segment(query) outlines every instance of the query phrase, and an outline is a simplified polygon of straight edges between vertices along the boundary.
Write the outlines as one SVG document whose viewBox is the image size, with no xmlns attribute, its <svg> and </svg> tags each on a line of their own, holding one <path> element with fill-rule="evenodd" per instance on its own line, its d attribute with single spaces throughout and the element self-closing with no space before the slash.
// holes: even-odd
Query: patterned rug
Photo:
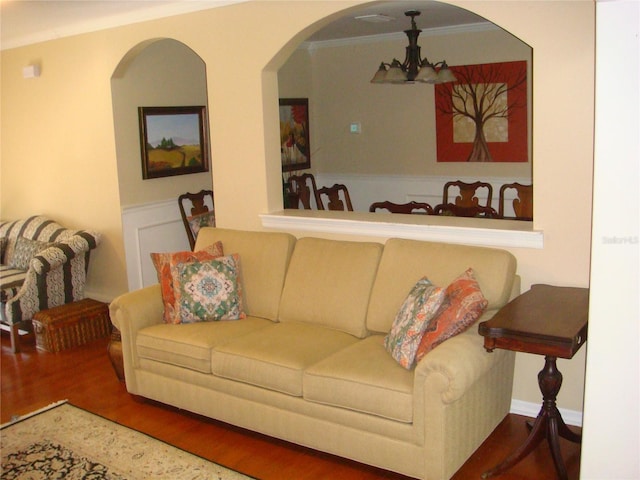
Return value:
<svg viewBox="0 0 640 480">
<path fill-rule="evenodd" d="M 0 427 L 0 440 L 1 462 L 0 476 L 3 480 L 74 479 L 96 480 L 100 479 L 119 480 L 157 479 L 168 480 L 245 480 L 251 478 L 184 451 L 148 436 L 63 402 L 60 402 L 27 416 L 19 418 Z"/>
</svg>

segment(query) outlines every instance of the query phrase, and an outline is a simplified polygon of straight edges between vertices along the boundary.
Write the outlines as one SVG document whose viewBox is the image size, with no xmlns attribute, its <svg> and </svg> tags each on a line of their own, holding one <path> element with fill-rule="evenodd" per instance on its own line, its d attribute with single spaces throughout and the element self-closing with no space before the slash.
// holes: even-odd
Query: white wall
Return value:
<svg viewBox="0 0 640 480">
<path fill-rule="evenodd" d="M 639 93 L 640 77 L 640 3 L 633 1 L 602 1 L 597 3 L 596 92 L 596 118 L 593 225 L 589 327 L 587 353 L 583 441 L 581 459 L 581 478 L 587 480 L 640 479 L 640 385 L 639 232 L 640 198 L 638 192 L 640 176 L 639 162 L 640 156 L 640 97 Z M 616 74 L 611 76 L 611 66 L 616 67 Z"/>
</svg>

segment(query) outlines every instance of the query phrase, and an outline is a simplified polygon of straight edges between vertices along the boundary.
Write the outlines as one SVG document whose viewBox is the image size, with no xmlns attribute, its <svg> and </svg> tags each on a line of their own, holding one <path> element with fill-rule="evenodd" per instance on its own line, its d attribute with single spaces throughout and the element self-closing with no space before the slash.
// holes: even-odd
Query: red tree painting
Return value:
<svg viewBox="0 0 640 480">
<path fill-rule="evenodd" d="M 437 154 L 438 162 L 526 162 L 528 157 L 527 110 L 527 69 L 525 61 L 498 63 L 450 67 L 457 78 L 456 82 L 436 85 L 435 90 L 437 142 Z"/>
</svg>

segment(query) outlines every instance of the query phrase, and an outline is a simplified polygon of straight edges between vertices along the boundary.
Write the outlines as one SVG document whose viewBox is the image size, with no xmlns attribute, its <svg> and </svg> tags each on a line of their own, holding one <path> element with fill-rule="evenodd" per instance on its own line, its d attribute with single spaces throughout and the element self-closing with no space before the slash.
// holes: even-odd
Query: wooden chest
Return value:
<svg viewBox="0 0 640 480">
<path fill-rule="evenodd" d="M 39 312 L 34 315 L 33 320 L 37 348 L 51 352 L 58 352 L 70 348 L 82 345 L 99 338 L 108 337 L 111 333 L 111 325 L 108 308 L 108 304 L 91 299 L 85 299 Z"/>
</svg>

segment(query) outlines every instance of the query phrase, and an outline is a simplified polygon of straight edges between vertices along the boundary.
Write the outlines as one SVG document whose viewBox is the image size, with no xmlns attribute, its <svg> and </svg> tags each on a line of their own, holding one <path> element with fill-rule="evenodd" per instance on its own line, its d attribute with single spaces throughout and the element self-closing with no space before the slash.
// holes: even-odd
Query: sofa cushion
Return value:
<svg viewBox="0 0 640 480">
<path fill-rule="evenodd" d="M 409 290 L 421 277 L 426 276 L 436 285 L 443 286 L 448 285 L 462 272 L 469 268 L 473 268 L 482 292 L 487 300 L 489 309 L 499 308 L 508 302 L 515 281 L 516 259 L 511 253 L 504 250 L 490 248 L 401 239 L 391 239 L 386 242 L 374 286 L 373 285 L 367 316 L 367 328 L 373 332 L 387 333 L 390 329 L 393 321 Z"/>
<path fill-rule="evenodd" d="M 295 237 L 287 233 L 273 232 L 258 232 L 242 231 L 209 227 L 203 227 L 200 231 L 196 241 L 195 250 L 201 250 L 206 246 L 221 240 L 226 252 L 239 254 L 242 264 L 241 280 L 246 311 L 247 315 L 261 317 L 271 320 L 277 320 L 281 292 L 290 258 L 295 242 Z"/>
<path fill-rule="evenodd" d="M 161 288 L 161 292 L 164 308 L 164 320 L 166 323 L 175 324 L 181 323 L 179 312 L 175 297 L 175 292 L 179 287 L 179 282 L 172 273 L 171 269 L 171 265 L 181 262 L 200 260 L 209 260 L 223 255 L 223 246 L 221 242 L 217 242 L 208 245 L 201 250 L 193 251 L 167 252 L 150 254 L 152 262 L 156 270 L 157 275 Z"/>
<path fill-rule="evenodd" d="M 169 324 L 158 324 L 139 330 L 136 339 L 137 352 L 139 357 L 174 365 L 205 373 L 211 373 L 211 354 L 212 348 L 256 331 L 267 328 L 273 325 L 272 321 L 254 317 L 248 317 L 239 321 L 227 322 L 181 324 L 177 325 Z"/>
<path fill-rule="evenodd" d="M 297 241 L 291 260 L 282 294 L 279 318 L 281 322 L 306 322 L 341 330 L 361 338 L 367 334 L 365 318 L 371 290 L 382 251 L 382 245 L 377 243 L 340 241 L 315 238 L 302 238 Z"/>
<path fill-rule="evenodd" d="M 445 298 L 445 289 L 432 285 L 428 278 L 424 277 L 416 283 L 409 293 L 394 320 L 391 330 L 385 337 L 384 347 L 402 367 L 408 369 L 413 366 L 418 348 L 424 332 L 438 312 Z"/>
<path fill-rule="evenodd" d="M 52 245 L 48 242 L 34 240 L 23 237 L 18 237 L 16 240 L 15 249 L 11 258 L 10 265 L 14 268 L 23 270 L 27 270 L 32 259 L 41 251 Z"/>
<path fill-rule="evenodd" d="M 356 338 L 343 332 L 306 323 L 297 322 L 277 323 L 271 328 L 255 332 L 215 348 L 212 360 L 212 371 L 214 375 L 250 384 L 295 396 L 302 396 L 302 376 L 305 369 L 324 358 L 356 342 Z"/>
<path fill-rule="evenodd" d="M 304 396 L 305 400 L 366 413 L 410 424 L 413 419 L 413 372 L 403 368 L 388 354 L 383 344 L 384 335 L 372 335 L 340 351 L 308 368 L 303 376 Z"/>
<path fill-rule="evenodd" d="M 190 323 L 202 321 L 231 320 L 242 319 L 246 317 L 243 304 L 241 283 L 239 283 L 240 269 L 240 260 L 238 255 L 233 254 L 210 260 L 179 263 L 171 267 L 174 278 L 178 279 L 178 288 L 175 292 L 176 301 L 182 323 Z"/>
<path fill-rule="evenodd" d="M 426 354 L 446 340 L 467 330 L 484 312 L 488 303 L 482 293 L 474 275 L 473 269 L 468 269 L 446 288 L 446 302 L 438 315 L 429 322 L 428 326 L 419 342 L 415 359 L 418 363 Z"/>
</svg>

